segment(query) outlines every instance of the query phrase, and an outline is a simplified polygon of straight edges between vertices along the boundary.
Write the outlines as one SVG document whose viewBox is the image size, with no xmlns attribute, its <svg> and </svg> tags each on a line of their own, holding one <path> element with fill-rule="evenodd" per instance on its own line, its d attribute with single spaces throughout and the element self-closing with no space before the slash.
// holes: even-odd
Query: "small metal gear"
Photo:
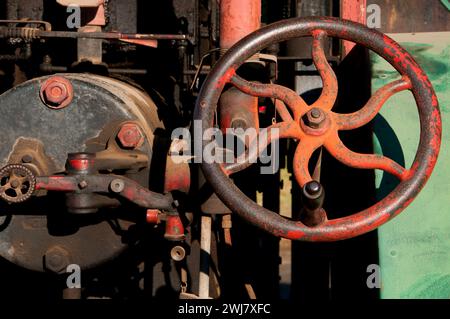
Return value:
<svg viewBox="0 0 450 319">
<path fill-rule="evenodd" d="M 34 175 L 30 169 L 23 165 L 16 164 L 12 164 L 4 167 L 0 170 L 0 197 L 9 203 L 20 203 L 25 201 L 31 197 L 35 189 L 36 184 L 36 180 Z"/>
</svg>

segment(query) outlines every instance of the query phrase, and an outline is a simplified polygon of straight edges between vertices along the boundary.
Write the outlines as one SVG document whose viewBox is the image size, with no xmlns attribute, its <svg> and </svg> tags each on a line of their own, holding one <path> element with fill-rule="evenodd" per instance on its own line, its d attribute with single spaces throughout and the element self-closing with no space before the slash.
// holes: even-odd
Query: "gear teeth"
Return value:
<svg viewBox="0 0 450 319">
<path fill-rule="evenodd" d="M 0 182 L 5 177 L 10 177 L 13 171 L 18 172 L 22 176 L 26 178 L 25 181 L 29 182 L 27 193 L 21 194 L 16 197 L 9 196 L 6 192 L 9 189 L 3 189 L 0 192 L 0 197 L 4 200 L 9 203 L 21 203 L 27 200 L 31 197 L 34 192 L 36 185 L 36 179 L 33 173 L 30 169 L 23 165 L 17 164 L 11 164 L 4 167 L 0 170 Z M 6 185 L 0 185 L 1 188 Z"/>
</svg>

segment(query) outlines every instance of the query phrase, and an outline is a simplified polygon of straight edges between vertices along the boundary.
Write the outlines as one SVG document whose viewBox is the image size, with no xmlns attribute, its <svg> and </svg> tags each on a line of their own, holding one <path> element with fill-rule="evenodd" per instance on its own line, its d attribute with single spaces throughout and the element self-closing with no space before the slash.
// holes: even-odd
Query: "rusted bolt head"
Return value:
<svg viewBox="0 0 450 319">
<path fill-rule="evenodd" d="M 49 78 L 45 81 L 41 87 L 40 94 L 42 101 L 49 107 L 53 109 L 60 109 L 65 107 L 70 104 L 73 98 L 73 89 L 72 85 L 69 80 L 63 77 L 59 76 L 54 76 Z"/>
<path fill-rule="evenodd" d="M 314 108 L 307 112 L 303 118 L 304 121 L 306 125 L 310 127 L 315 129 L 320 128 L 323 123 L 324 123 L 326 118 L 324 112 L 318 108 Z"/>
<path fill-rule="evenodd" d="M 52 272 L 57 273 L 61 273 L 65 272 L 66 268 L 70 263 L 70 256 L 68 252 L 63 248 L 59 246 L 54 246 L 49 248 L 45 254 L 44 259 L 44 265 L 46 269 Z"/>
<path fill-rule="evenodd" d="M 78 185 L 80 189 L 85 189 L 88 185 L 87 181 L 83 180 L 81 181 L 80 181 Z"/>
<path fill-rule="evenodd" d="M 134 149 L 139 147 L 143 144 L 144 140 L 144 137 L 138 125 L 133 123 L 125 123 L 127 124 L 123 124 L 117 136 L 118 140 L 119 141 L 121 146 L 124 148 Z"/>
</svg>

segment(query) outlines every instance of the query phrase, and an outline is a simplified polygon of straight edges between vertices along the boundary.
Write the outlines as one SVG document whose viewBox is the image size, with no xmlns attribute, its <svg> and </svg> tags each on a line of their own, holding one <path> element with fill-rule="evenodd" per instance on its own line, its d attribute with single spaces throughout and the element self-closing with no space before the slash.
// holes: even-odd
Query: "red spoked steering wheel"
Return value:
<svg viewBox="0 0 450 319">
<path fill-rule="evenodd" d="M 239 42 L 226 53 L 213 68 L 202 87 L 196 106 L 195 119 L 201 120 L 203 131 L 213 126 L 215 113 L 219 98 L 226 84 L 231 84 L 243 92 L 253 96 L 274 98 L 278 101 L 275 106 L 282 120 L 268 128 L 279 128 L 279 138 L 292 138 L 299 141 L 294 157 L 294 176 L 301 187 L 312 180 L 308 168 L 310 158 L 314 151 L 322 146 L 339 161 L 351 167 L 365 169 L 380 169 L 397 177 L 401 182 L 389 195 L 371 207 L 351 216 L 330 220 L 326 218 L 317 226 L 309 227 L 301 222 L 285 218 L 256 204 L 239 190 L 228 176 L 249 165 L 227 167 L 217 163 L 203 163 L 202 168 L 206 178 L 222 201 L 233 211 L 249 222 L 277 236 L 295 240 L 312 241 L 333 241 L 351 238 L 375 229 L 397 215 L 408 206 L 423 187 L 430 176 L 437 160 L 441 141 L 441 119 L 437 98 L 430 82 L 423 70 L 403 48 L 390 38 L 377 31 L 354 22 L 327 17 L 319 18 L 298 18 L 286 20 L 269 25 L 251 34 Z M 355 129 L 364 125 L 374 118 L 388 98 L 402 90 L 409 90 L 413 93 L 418 109 L 420 120 L 420 142 L 413 164 L 408 170 L 390 159 L 381 155 L 356 153 L 348 149 L 339 138 L 338 131 Z M 326 58 L 321 42 L 327 36 L 348 40 L 369 48 L 389 62 L 400 73 L 401 78 L 379 89 L 361 110 L 350 114 L 339 114 L 332 111 L 337 96 L 338 88 L 336 77 Z M 322 93 L 317 101 L 309 105 L 293 91 L 280 85 L 249 82 L 237 75 L 236 70 L 249 58 L 270 44 L 304 36 L 313 37 L 312 58 L 323 82 Z M 212 140 L 202 140 L 203 149 Z"/>
</svg>

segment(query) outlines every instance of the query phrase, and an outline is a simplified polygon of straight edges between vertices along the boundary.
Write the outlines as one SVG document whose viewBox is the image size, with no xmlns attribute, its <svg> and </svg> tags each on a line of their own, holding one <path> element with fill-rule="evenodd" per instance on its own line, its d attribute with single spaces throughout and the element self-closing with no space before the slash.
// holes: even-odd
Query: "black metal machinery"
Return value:
<svg viewBox="0 0 450 319">
<path fill-rule="evenodd" d="M 440 134 L 439 110 L 427 78 L 406 52 L 388 38 L 359 25 L 330 18 L 299 19 L 275 24 L 260 31 L 261 17 L 266 22 L 307 15 L 339 15 L 338 1 L 249 1 L 223 0 L 123 1 L 7 0 L 0 9 L 0 166 L 0 268 L 12 274 L 0 290 L 0 294 L 21 295 L 25 282 L 47 282 L 45 297 L 53 298 L 63 291 L 63 298 L 130 298 L 134 297 L 201 298 L 237 296 L 251 299 L 277 297 L 279 288 L 279 239 L 274 236 L 310 241 L 332 241 L 353 237 L 373 229 L 400 212 L 415 196 L 431 173 L 439 150 Z M 416 95 L 424 129 L 431 121 L 436 125 L 424 131 L 417 167 L 407 170 L 385 159 L 346 156 L 338 136 L 325 137 L 329 132 L 352 128 L 371 119 L 387 97 L 401 90 L 411 90 Z M 320 178 L 322 155 L 314 152 L 323 146 L 344 164 L 359 168 L 382 168 L 405 182 L 402 188 L 382 202 L 389 211 L 378 205 L 353 217 L 331 221 L 324 199 L 327 181 Z M 369 113 L 346 117 L 330 111 L 336 103 L 338 80 L 334 72 L 341 61 L 340 42 L 324 37 L 327 35 L 354 41 L 374 49 L 394 64 L 404 77 L 368 102 Z M 299 146 L 292 165 L 286 160 L 293 154 L 294 142 L 281 142 L 278 164 L 294 174 L 299 184 L 294 188 L 292 221 L 278 215 L 280 203 L 280 172 L 262 176 L 257 172 L 263 165 L 256 161 L 227 166 L 202 162 L 209 140 L 198 141 L 208 127 L 218 134 L 233 128 L 231 138 L 255 159 L 276 137 L 252 153 L 253 140 L 242 138 L 237 131 L 251 128 L 260 133 L 271 127 L 282 128 L 280 139 L 309 140 Z M 83 276 L 82 289 L 67 286 L 66 279 L 73 264 L 81 269 Z M 242 154 L 222 143 L 212 153 L 239 159 Z M 314 75 L 306 80 L 308 91 L 291 84 L 295 73 Z M 258 192 L 263 194 L 262 205 L 256 205 Z M 397 62 L 395 55 L 402 55 L 408 63 Z M 186 140 L 175 131 L 195 137 Z M 200 138 L 194 120 L 200 120 Z M 317 94 L 318 81 L 324 92 Z M 310 152 L 305 158 L 297 152 Z M 308 161 L 313 156 L 315 167 Z"/>
</svg>

